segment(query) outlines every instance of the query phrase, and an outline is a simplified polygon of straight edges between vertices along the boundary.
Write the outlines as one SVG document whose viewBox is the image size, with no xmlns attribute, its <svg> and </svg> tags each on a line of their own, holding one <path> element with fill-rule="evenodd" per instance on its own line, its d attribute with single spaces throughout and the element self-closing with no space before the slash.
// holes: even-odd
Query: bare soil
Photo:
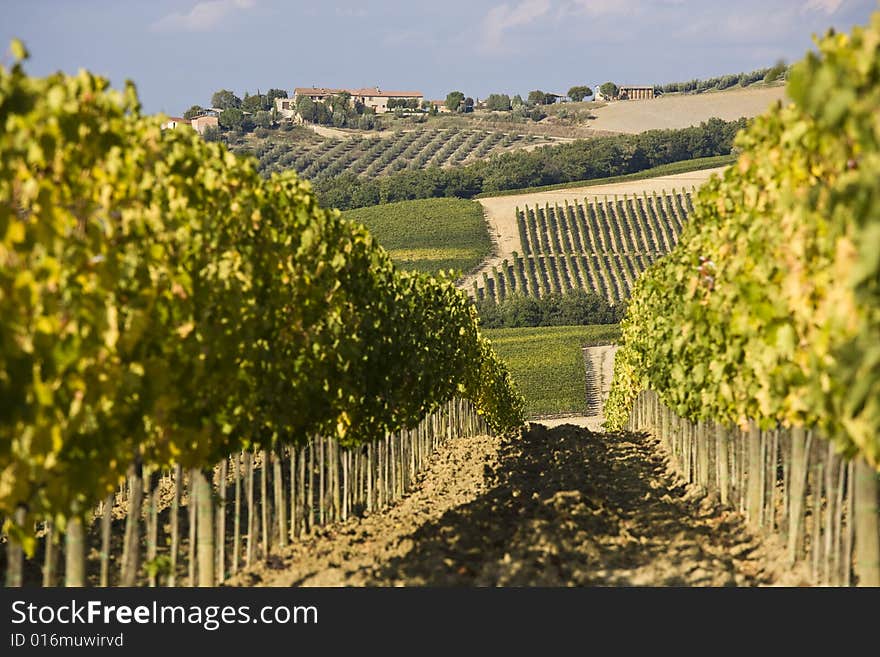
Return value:
<svg viewBox="0 0 880 657">
<path fill-rule="evenodd" d="M 452 441 L 438 453 L 414 491 L 386 512 L 325 529 L 254 570 L 240 575 L 231 584 L 282 586 L 584 586 L 718 586 L 797 585 L 805 581 L 781 562 L 781 548 L 770 539 L 763 540 L 749 532 L 739 514 L 721 507 L 672 475 L 656 438 L 640 433 L 597 433 L 567 424 L 553 428 L 535 424 L 522 433 L 501 438 L 485 436 Z"/>
<path fill-rule="evenodd" d="M 696 94 L 672 94 L 649 100 L 616 101 L 591 111 L 595 118 L 585 123 L 590 129 L 623 133 L 638 133 L 654 129 L 677 129 L 696 125 L 713 117 L 729 120 L 734 120 L 743 117 L 753 117 L 763 113 L 774 103 L 785 99 L 785 86 L 762 87 Z"/>
</svg>

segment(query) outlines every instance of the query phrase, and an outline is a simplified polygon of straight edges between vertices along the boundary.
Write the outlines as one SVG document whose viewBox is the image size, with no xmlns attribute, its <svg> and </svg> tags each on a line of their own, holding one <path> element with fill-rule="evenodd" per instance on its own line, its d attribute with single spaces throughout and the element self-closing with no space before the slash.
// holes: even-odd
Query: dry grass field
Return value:
<svg viewBox="0 0 880 657">
<path fill-rule="evenodd" d="M 652 100 L 624 101 L 613 102 L 591 111 L 595 117 L 586 124 L 592 129 L 620 133 L 637 133 L 653 129 L 677 129 L 696 125 L 712 117 L 716 117 L 726 120 L 734 120 L 741 117 L 753 117 L 762 113 L 775 102 L 785 98 L 785 86 L 776 86 L 689 95 L 676 94 L 663 96 Z"/>
</svg>

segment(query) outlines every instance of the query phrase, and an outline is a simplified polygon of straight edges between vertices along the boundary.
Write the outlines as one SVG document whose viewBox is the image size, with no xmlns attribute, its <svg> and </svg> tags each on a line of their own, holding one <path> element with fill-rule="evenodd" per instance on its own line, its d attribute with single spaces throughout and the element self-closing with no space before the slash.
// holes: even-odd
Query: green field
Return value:
<svg viewBox="0 0 880 657">
<path fill-rule="evenodd" d="M 452 269 L 466 275 L 491 253 L 491 244 L 481 206 L 477 201 L 446 198 L 405 201 L 345 211 L 343 217 L 363 223 L 390 254 L 400 268 L 433 273 L 443 269 Z"/>
<path fill-rule="evenodd" d="M 483 330 L 483 334 L 491 340 L 496 351 L 510 369 L 515 381 L 526 400 L 526 412 L 529 417 L 548 415 L 586 413 L 585 367 L 581 348 L 593 344 L 606 344 L 617 340 L 620 334 L 618 325 L 584 326 L 547 327 Z"/>
</svg>

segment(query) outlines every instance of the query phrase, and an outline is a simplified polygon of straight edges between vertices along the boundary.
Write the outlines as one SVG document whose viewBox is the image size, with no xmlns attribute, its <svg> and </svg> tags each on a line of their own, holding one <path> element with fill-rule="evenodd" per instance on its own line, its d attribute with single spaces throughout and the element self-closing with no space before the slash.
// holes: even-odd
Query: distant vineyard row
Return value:
<svg viewBox="0 0 880 657">
<path fill-rule="evenodd" d="M 483 274 L 482 286 L 475 282 L 472 293 L 475 298 L 499 301 L 515 291 L 539 298 L 549 293 L 582 288 L 596 293 L 615 304 L 628 298 L 638 276 L 659 257 L 673 248 L 692 208 L 690 193 L 675 192 L 668 194 L 595 200 L 577 203 L 516 210 L 523 255 L 514 253 L 513 262 L 503 261 L 500 270 L 496 267 Z"/>
<path fill-rule="evenodd" d="M 254 155 L 258 158 L 260 171 L 266 174 L 291 169 L 307 179 L 329 178 L 344 173 L 353 173 L 360 176 L 375 177 L 410 170 L 465 164 L 528 142 L 539 142 L 541 138 L 478 130 L 462 131 L 455 129 L 424 129 L 397 133 L 391 136 L 362 138 L 333 138 L 315 142 L 296 143 L 284 142 L 264 143 L 254 148 Z"/>
</svg>

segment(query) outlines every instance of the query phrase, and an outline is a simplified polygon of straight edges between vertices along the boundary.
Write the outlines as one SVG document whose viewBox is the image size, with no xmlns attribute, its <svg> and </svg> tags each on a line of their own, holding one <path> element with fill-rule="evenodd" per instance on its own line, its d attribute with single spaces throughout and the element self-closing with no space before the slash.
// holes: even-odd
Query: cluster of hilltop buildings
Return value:
<svg viewBox="0 0 880 657">
<path fill-rule="evenodd" d="M 300 87 L 294 89 L 293 97 L 287 99 L 277 98 L 275 102 L 277 113 L 286 118 L 293 118 L 296 112 L 295 108 L 299 99 L 304 97 L 317 102 L 327 101 L 330 97 L 348 93 L 352 102 L 358 102 L 378 113 L 384 113 L 391 110 L 392 101 L 404 101 L 421 108 L 425 102 L 424 93 L 417 91 L 395 91 L 383 90 L 378 87 L 350 89 L 314 87 Z M 429 101 L 440 109 L 445 108 L 444 101 Z"/>
<path fill-rule="evenodd" d="M 275 98 L 275 108 L 278 116 L 287 119 L 296 119 L 296 106 L 299 99 L 305 97 L 317 102 L 325 101 L 335 95 L 349 94 L 351 102 L 358 102 L 378 113 L 384 113 L 394 109 L 394 101 L 398 101 L 398 107 L 404 102 L 415 108 L 425 107 L 425 98 L 423 93 L 418 91 L 389 91 L 376 87 L 352 89 L 313 87 L 295 87 L 292 98 Z M 201 134 L 210 126 L 217 127 L 219 115 L 223 110 L 219 108 L 205 108 L 203 115 L 189 119 L 181 117 L 171 117 L 162 126 L 166 128 L 174 128 L 187 124 Z M 433 100 L 428 102 L 440 112 L 449 112 L 442 100 Z"/>
<path fill-rule="evenodd" d="M 188 119 L 181 117 L 170 117 L 161 127 L 164 129 L 174 129 L 181 126 L 188 126 L 196 130 L 202 136 L 208 127 L 219 128 L 219 113 L 223 110 L 216 108 L 207 108 L 202 115 Z"/>
<path fill-rule="evenodd" d="M 302 97 L 317 102 L 323 102 L 334 96 L 345 94 L 349 95 L 351 103 L 358 102 L 379 114 L 387 112 L 404 105 L 419 109 L 432 107 L 441 112 L 450 112 L 443 100 L 431 100 L 426 102 L 424 94 L 418 91 L 393 91 L 385 90 L 375 87 L 346 89 L 346 88 L 303 87 L 294 88 L 292 98 L 275 98 L 275 109 L 279 117 L 293 120 L 297 118 L 296 104 Z M 162 127 L 175 128 L 181 125 L 188 125 L 202 135 L 208 127 L 218 127 L 218 116 L 224 110 L 217 108 L 207 108 L 202 115 L 189 119 L 178 117 L 171 117 Z M 615 98 L 607 98 L 597 91 L 596 98 L 602 100 L 632 100 L 649 99 L 654 97 L 654 88 L 645 86 L 621 86 Z M 549 94 L 558 98 L 565 98 L 556 94 Z"/>
</svg>

